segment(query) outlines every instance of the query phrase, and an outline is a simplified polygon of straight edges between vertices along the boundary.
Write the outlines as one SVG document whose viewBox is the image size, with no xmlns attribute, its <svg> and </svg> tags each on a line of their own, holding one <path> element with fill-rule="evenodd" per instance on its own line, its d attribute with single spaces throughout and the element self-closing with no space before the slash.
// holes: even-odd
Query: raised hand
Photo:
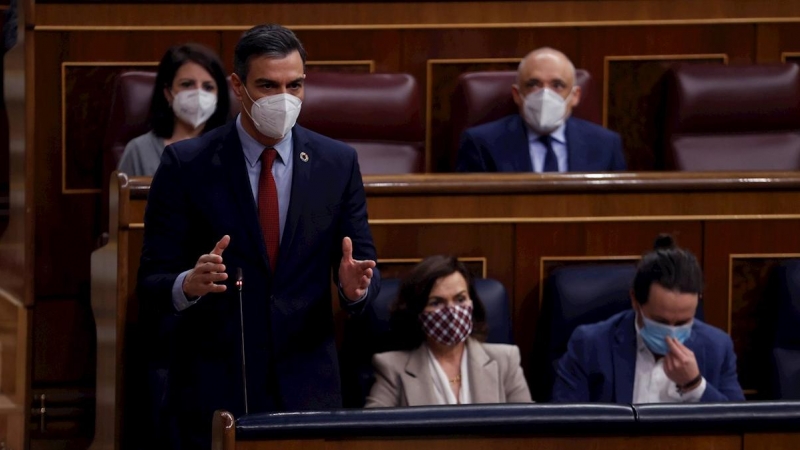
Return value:
<svg viewBox="0 0 800 450">
<path fill-rule="evenodd" d="M 672 337 L 667 337 L 668 353 L 664 357 L 664 369 L 666 376 L 680 387 L 696 379 L 700 373 L 694 353 L 678 341 Z"/>
<path fill-rule="evenodd" d="M 352 255 L 353 251 L 352 240 L 348 237 L 344 237 L 342 244 L 342 257 L 339 268 L 339 281 L 343 292 L 348 301 L 357 301 L 363 296 L 370 284 L 373 274 L 373 269 L 376 265 L 376 262 L 372 260 L 355 260 Z"/>
<path fill-rule="evenodd" d="M 223 292 L 228 288 L 223 284 L 215 284 L 218 282 L 226 280 L 228 278 L 222 256 L 223 251 L 227 248 L 230 242 L 230 235 L 225 235 L 217 243 L 214 248 L 210 253 L 200 256 L 195 266 L 187 275 L 184 279 L 183 286 L 183 291 L 188 298 L 203 296 L 209 293 L 218 293 Z"/>
</svg>

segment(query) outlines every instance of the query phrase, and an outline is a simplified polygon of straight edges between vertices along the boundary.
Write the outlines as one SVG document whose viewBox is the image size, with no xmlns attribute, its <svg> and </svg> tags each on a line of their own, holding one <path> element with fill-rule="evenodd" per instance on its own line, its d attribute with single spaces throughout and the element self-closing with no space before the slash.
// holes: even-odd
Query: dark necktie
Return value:
<svg viewBox="0 0 800 450">
<path fill-rule="evenodd" d="M 262 152 L 261 159 L 262 166 L 258 184 L 258 210 L 259 220 L 263 234 L 271 270 L 274 274 L 276 268 L 279 245 L 279 229 L 280 231 L 278 196 L 276 183 L 272 173 L 273 164 L 277 155 L 277 151 L 273 148 L 267 148 Z"/>
<path fill-rule="evenodd" d="M 552 144 L 552 137 L 549 135 L 544 135 L 538 138 L 546 148 L 546 152 L 543 167 L 543 172 L 558 172 L 558 162 L 557 157 L 553 149 Z"/>
</svg>

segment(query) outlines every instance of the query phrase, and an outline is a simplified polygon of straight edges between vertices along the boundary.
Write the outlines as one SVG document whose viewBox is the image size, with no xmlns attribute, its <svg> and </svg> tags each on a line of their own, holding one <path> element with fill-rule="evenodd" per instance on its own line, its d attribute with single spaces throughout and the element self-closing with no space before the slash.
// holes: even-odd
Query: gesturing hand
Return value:
<svg viewBox="0 0 800 450">
<path fill-rule="evenodd" d="M 216 282 L 225 281 L 228 277 L 223 262 L 222 253 L 226 249 L 230 242 L 230 235 L 225 235 L 218 242 L 210 253 L 200 256 L 195 266 L 186 276 L 183 283 L 183 291 L 189 298 L 202 296 L 208 293 L 218 293 L 223 292 L 228 288 L 223 284 L 216 284 Z"/>
<path fill-rule="evenodd" d="M 679 386 L 685 385 L 690 382 L 696 379 L 700 373 L 694 353 L 671 336 L 666 338 L 669 351 L 664 357 L 664 371 L 667 377 Z"/>
<path fill-rule="evenodd" d="M 339 282 L 342 290 L 348 301 L 358 301 L 366 291 L 369 286 L 373 273 L 372 269 L 376 266 L 376 262 L 372 260 L 354 260 L 352 256 L 353 248 L 351 238 L 345 237 L 342 242 L 342 257 L 339 268 Z"/>
</svg>

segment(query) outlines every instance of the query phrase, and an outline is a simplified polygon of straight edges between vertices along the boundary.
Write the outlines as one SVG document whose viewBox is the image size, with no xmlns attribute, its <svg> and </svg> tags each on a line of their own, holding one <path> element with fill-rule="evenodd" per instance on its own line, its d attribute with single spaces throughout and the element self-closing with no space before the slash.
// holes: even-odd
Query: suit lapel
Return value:
<svg viewBox="0 0 800 450">
<path fill-rule="evenodd" d="M 636 351 L 636 339 L 634 323 L 635 314 L 631 311 L 624 319 L 620 321 L 616 328 L 613 339 L 614 339 L 612 355 L 614 371 L 613 375 L 614 381 L 615 403 L 632 403 L 632 398 L 635 373 Z"/>
<path fill-rule="evenodd" d="M 222 162 L 222 169 L 228 179 L 228 184 L 231 188 L 233 197 L 240 211 L 242 219 L 241 225 L 246 231 L 252 242 L 252 246 L 260 249 L 261 259 L 268 271 L 269 266 L 263 237 L 259 223 L 257 208 L 249 182 L 249 178 L 244 154 L 236 126 L 235 121 L 228 124 L 229 128 L 221 145 L 217 148 L 216 152 Z"/>
<path fill-rule="evenodd" d="M 500 403 L 501 401 L 499 394 L 499 370 L 497 361 L 493 360 L 488 356 L 479 342 L 469 339 L 467 343 L 469 383 L 472 399 L 472 403 Z"/>
<path fill-rule="evenodd" d="M 402 383 L 406 400 L 408 406 L 415 406 L 436 404 L 436 400 L 433 391 L 432 376 L 429 367 L 427 352 L 427 347 L 422 345 L 410 353 L 405 369 L 401 376 Z"/>
<path fill-rule="evenodd" d="M 279 253 L 281 259 L 289 255 L 296 229 L 303 212 L 303 206 L 307 204 L 309 193 L 313 191 L 311 174 L 314 166 L 318 163 L 318 157 L 308 139 L 303 128 L 296 125 L 293 129 L 293 143 L 292 152 L 290 157 L 294 159 L 292 173 L 292 181 L 290 201 Z M 302 161 L 299 156 L 303 151 L 308 155 L 307 162 Z"/>
<path fill-rule="evenodd" d="M 508 121 L 506 125 L 506 132 L 501 137 L 499 141 L 499 151 L 503 154 L 494 160 L 496 161 L 510 161 L 512 170 L 516 172 L 532 172 L 533 168 L 531 160 L 526 127 L 520 115 L 515 113 Z"/>
<path fill-rule="evenodd" d="M 571 118 L 567 120 L 565 132 L 568 160 L 568 171 L 573 172 L 585 172 L 589 171 L 587 159 L 587 153 L 586 149 L 590 148 L 584 140 L 583 135 L 580 131 L 580 123 Z"/>
</svg>

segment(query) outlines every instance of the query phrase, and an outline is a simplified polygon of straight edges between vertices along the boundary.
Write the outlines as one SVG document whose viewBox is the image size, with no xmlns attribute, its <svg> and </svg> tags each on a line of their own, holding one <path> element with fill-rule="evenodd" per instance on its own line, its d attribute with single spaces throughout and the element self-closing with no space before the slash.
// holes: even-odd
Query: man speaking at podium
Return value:
<svg viewBox="0 0 800 450">
<path fill-rule="evenodd" d="M 164 410 L 159 413 L 159 435 L 170 435 L 165 448 L 209 449 L 213 410 L 225 409 L 236 415 L 259 412 L 340 408 L 342 402 L 332 314 L 331 273 L 338 284 L 340 300 L 346 311 L 357 312 L 378 293 L 380 281 L 374 245 L 367 221 L 366 199 L 356 153 L 351 147 L 295 125 L 304 96 L 305 51 L 294 33 L 278 25 L 262 25 L 245 32 L 236 46 L 232 86 L 243 107 L 238 119 L 199 138 L 168 145 L 152 182 L 145 215 L 145 234 L 137 288 L 141 304 L 157 310 L 162 324 L 169 323 L 161 343 L 171 348 Z"/>
</svg>

